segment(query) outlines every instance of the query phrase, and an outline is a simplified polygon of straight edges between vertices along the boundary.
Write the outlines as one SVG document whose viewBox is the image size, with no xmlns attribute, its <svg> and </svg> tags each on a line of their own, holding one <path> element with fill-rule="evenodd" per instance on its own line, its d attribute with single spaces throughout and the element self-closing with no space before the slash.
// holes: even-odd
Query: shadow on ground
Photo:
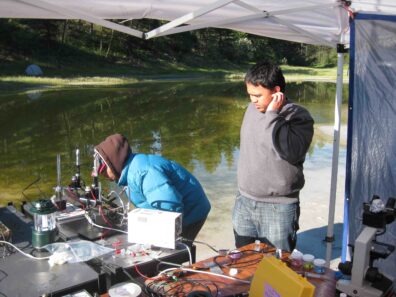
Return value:
<svg viewBox="0 0 396 297">
<path fill-rule="evenodd" d="M 319 228 L 315 228 L 304 231 L 298 233 L 297 248 L 300 251 L 305 254 L 311 254 L 315 256 L 315 258 L 319 258 L 326 259 L 326 243 L 324 240 L 327 234 L 327 225 Z M 343 223 L 335 223 L 334 226 L 334 242 L 333 240 L 331 259 L 332 260 L 339 258 L 341 254 L 342 244 L 342 235 Z"/>
</svg>

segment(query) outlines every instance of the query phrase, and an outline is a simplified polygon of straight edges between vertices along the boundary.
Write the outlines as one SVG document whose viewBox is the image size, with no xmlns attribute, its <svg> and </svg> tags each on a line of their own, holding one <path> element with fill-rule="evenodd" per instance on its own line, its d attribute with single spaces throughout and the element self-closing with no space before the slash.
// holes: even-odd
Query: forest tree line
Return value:
<svg viewBox="0 0 396 297">
<path fill-rule="evenodd" d="M 336 66 L 337 55 L 335 49 L 324 46 L 317 46 L 285 41 L 224 29 L 209 28 L 145 40 L 109 29 L 79 20 L 40 20 L 18 19 L 0 19 L 0 63 L 22 60 L 29 61 L 43 61 L 47 63 L 58 64 L 86 61 L 103 61 L 114 63 L 142 65 L 148 61 L 161 61 L 182 63 L 193 67 L 218 66 L 236 65 L 258 60 L 269 59 L 277 63 L 300 66 Z M 163 21 L 145 19 L 128 21 L 125 25 L 138 30 L 146 32 L 163 24 Z"/>
</svg>

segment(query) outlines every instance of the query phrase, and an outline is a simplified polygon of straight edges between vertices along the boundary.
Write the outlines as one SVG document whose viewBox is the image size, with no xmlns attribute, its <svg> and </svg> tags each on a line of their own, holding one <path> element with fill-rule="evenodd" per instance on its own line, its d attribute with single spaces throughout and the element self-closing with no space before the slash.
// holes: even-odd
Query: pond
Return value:
<svg viewBox="0 0 396 297">
<path fill-rule="evenodd" d="M 169 159 L 175 160 L 190 170 L 200 180 L 212 203 L 213 208 L 208 221 L 198 238 L 216 245 L 232 245 L 231 213 L 236 189 L 236 167 L 239 151 L 239 129 L 245 109 L 249 101 L 244 84 L 239 81 L 168 81 L 144 82 L 117 88 L 71 88 L 59 90 L 47 89 L 25 91 L 0 95 L 0 206 L 10 201 L 19 201 L 52 196 L 57 179 L 56 168 L 56 158 L 60 153 L 62 184 L 67 185 L 75 171 L 75 148 L 81 150 L 82 177 L 89 185 L 91 177 L 93 147 L 109 135 L 117 132 L 127 135 L 134 152 L 161 154 Z M 304 207 L 317 209 L 318 214 L 313 214 L 318 224 L 326 224 L 330 184 L 333 135 L 335 83 L 321 82 L 288 83 L 286 93 L 293 101 L 306 107 L 311 113 L 315 121 L 315 135 L 305 163 L 306 186 L 301 194 L 302 213 L 304 217 Z M 345 159 L 345 135 L 341 142 L 338 192 L 342 193 Z M 342 106 L 342 135 L 346 133 L 345 128 L 347 107 L 345 102 Z M 346 101 L 348 88 L 344 87 L 344 101 Z M 105 188 L 113 186 L 103 181 Z M 28 185 L 37 180 L 35 184 L 25 190 Z M 336 219 L 343 215 L 338 210 Z M 218 233 L 224 233 L 224 237 L 219 238 Z"/>
</svg>

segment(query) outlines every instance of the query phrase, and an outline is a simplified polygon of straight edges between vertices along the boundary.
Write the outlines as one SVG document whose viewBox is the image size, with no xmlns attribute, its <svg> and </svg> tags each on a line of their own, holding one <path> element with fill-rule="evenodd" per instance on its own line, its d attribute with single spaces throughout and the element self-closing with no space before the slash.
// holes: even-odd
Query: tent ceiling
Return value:
<svg viewBox="0 0 396 297">
<path fill-rule="evenodd" d="M 277 0 L 202 0 L 198 1 L 190 0 L 58 0 L 0 0 L 0 18 L 70 19 L 80 19 L 144 39 L 187 31 L 210 27 L 230 29 L 263 36 L 311 44 L 334 46 L 338 43 L 348 43 L 349 38 L 348 25 L 348 10 L 381 13 L 396 13 L 396 0 L 354 0 L 349 8 L 342 0 L 290 0 L 286 2 Z M 142 19 L 145 18 L 169 21 L 164 25 L 149 32 L 142 32 L 123 25 L 128 20 Z M 119 24 L 113 21 L 119 19 Z"/>
</svg>

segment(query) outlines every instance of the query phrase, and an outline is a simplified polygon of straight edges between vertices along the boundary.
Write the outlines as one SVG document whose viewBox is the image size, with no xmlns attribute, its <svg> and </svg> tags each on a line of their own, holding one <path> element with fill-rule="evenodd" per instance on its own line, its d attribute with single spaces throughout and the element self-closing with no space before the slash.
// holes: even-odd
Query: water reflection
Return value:
<svg viewBox="0 0 396 297">
<path fill-rule="evenodd" d="M 40 92 L 40 97 L 32 100 L 24 94 L 14 95 L 1 95 L 0 101 L 0 203 L 22 199 L 22 190 L 36 178 L 41 177 L 39 188 L 47 195 L 51 195 L 56 181 L 56 154 L 62 154 L 62 176 L 64 183 L 68 183 L 74 171 L 74 148 L 80 148 L 82 163 L 82 175 L 89 179 L 93 146 L 110 134 L 117 132 L 125 134 L 130 140 L 133 151 L 138 152 L 161 154 L 180 163 L 198 175 L 207 189 L 216 197 L 226 186 L 235 187 L 235 167 L 239 146 L 239 130 L 244 111 L 248 101 L 244 85 L 240 82 L 167 82 L 143 83 L 120 88 L 49 90 Z M 331 126 L 333 122 L 335 83 L 288 83 L 287 91 L 288 97 L 309 109 L 315 120 L 317 126 Z M 309 153 L 309 158 L 321 159 L 321 149 L 331 144 L 331 136 L 316 129 L 314 140 Z M 33 198 L 40 194 L 33 187 L 28 195 Z"/>
</svg>

